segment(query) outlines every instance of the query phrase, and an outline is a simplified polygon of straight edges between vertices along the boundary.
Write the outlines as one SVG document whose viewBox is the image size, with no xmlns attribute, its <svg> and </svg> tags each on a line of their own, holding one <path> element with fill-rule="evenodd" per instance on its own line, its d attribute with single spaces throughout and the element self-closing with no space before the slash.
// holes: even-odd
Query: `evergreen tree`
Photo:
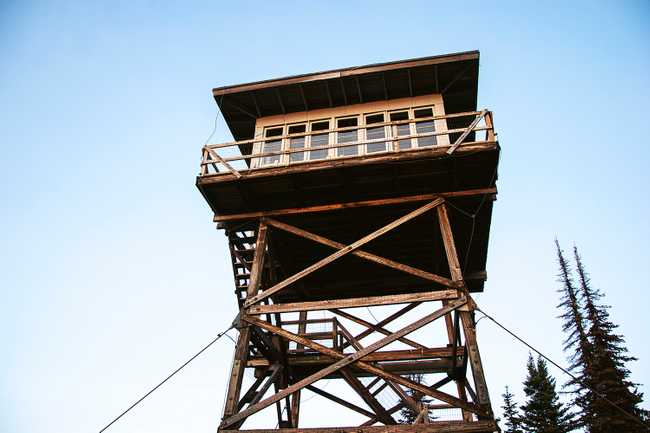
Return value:
<svg viewBox="0 0 650 433">
<path fill-rule="evenodd" d="M 615 333 L 617 326 L 610 319 L 608 311 L 609 306 L 598 304 L 603 296 L 601 292 L 591 287 L 589 278 L 582 263 L 577 247 L 573 248 L 581 293 L 584 299 L 586 316 L 589 323 L 589 328 L 587 334 L 593 349 L 590 361 L 592 367 L 590 371 L 591 378 L 589 383 L 598 394 L 603 395 L 611 402 L 630 414 L 647 421 L 648 413 L 638 406 L 642 401 L 642 393 L 638 392 L 636 385 L 629 380 L 630 373 L 626 363 L 637 359 L 628 355 L 623 336 Z M 631 417 L 624 414 L 618 409 L 604 399 L 594 395 L 589 403 L 588 424 L 588 433 L 622 433 L 639 431 L 639 422 Z"/>
<path fill-rule="evenodd" d="M 399 423 L 404 424 L 413 424 L 415 421 L 419 414 L 406 405 L 405 407 L 401 409 Z M 423 404 L 428 404 L 432 401 L 429 397 L 422 393 L 411 389 L 407 389 L 406 393 L 417 402 Z M 408 376 L 409 380 L 420 384 L 423 382 L 424 378 L 423 374 L 412 374 Z M 428 412 L 429 419 L 432 419 L 431 415 Z"/>
<path fill-rule="evenodd" d="M 504 401 L 502 406 L 503 412 L 503 416 L 505 420 L 505 424 L 506 428 L 502 433 L 523 433 L 521 426 L 521 422 L 518 409 L 514 400 L 514 396 L 509 390 L 506 385 L 505 393 L 501 395 Z"/>
<path fill-rule="evenodd" d="M 577 410 L 577 425 L 585 426 L 590 432 L 590 406 L 593 399 L 591 388 L 592 379 L 590 363 L 593 350 L 587 335 L 586 325 L 578 290 L 575 285 L 570 265 L 564 257 L 564 253 L 556 238 L 555 242 L 559 267 L 558 281 L 562 284 L 560 291 L 561 295 L 561 301 L 558 307 L 561 311 L 560 317 L 563 321 L 563 330 L 567 336 L 563 347 L 564 351 L 569 354 L 569 369 L 578 380 L 571 379 L 565 385 L 574 396 L 574 403 Z"/>
<path fill-rule="evenodd" d="M 531 355 L 528 360 L 527 366 L 528 374 L 524 384 L 524 390 L 527 400 L 520 408 L 522 412 L 521 421 L 525 431 L 533 433 L 565 433 L 574 430 L 576 426 L 572 416 L 561 402 L 555 389 L 555 380 L 550 376 L 546 363 L 541 357 L 535 362 Z"/>
</svg>

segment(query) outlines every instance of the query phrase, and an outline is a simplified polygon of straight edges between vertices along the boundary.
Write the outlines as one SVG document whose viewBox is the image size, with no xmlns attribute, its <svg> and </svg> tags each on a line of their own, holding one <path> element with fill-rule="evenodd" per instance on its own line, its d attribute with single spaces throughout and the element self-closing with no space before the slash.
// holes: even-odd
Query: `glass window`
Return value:
<svg viewBox="0 0 650 433">
<path fill-rule="evenodd" d="M 416 130 L 417 134 L 431 133 L 435 132 L 434 120 L 428 120 L 426 121 L 416 122 Z M 417 139 L 418 147 L 431 146 L 436 145 L 436 136 L 427 136 L 425 137 L 420 137 Z M 429 117 L 433 117 L 433 108 L 422 108 L 420 109 L 414 109 L 414 115 L 415 119 Z"/>
<path fill-rule="evenodd" d="M 356 129 L 337 132 L 337 144 L 353 143 L 358 141 L 358 130 Z M 337 128 L 345 128 L 358 126 L 358 121 L 357 117 L 347 118 L 337 119 Z M 343 156 L 358 155 L 358 146 L 337 147 L 337 156 Z"/>
<path fill-rule="evenodd" d="M 305 135 L 295 136 L 297 137 L 291 137 L 292 134 L 304 134 L 306 131 L 306 124 L 299 124 L 297 125 L 292 125 L 288 126 L 288 135 L 290 135 L 288 141 L 290 150 L 299 149 L 305 149 L 306 139 Z M 297 152 L 289 154 L 289 158 L 290 162 L 303 161 L 305 156 L 305 152 Z"/>
<path fill-rule="evenodd" d="M 386 139 L 386 129 L 384 125 L 380 126 L 366 128 L 366 139 L 371 140 Z M 387 149 L 387 141 L 380 141 L 367 144 L 367 153 L 372 153 L 386 151 Z M 365 115 L 365 121 L 366 125 L 379 124 L 384 123 L 384 113 Z"/>
<path fill-rule="evenodd" d="M 320 134 L 315 134 L 315 132 L 322 131 L 326 131 L 330 129 L 330 123 L 328 119 L 323 121 L 317 121 L 311 123 L 311 130 L 312 134 L 310 138 L 310 148 L 325 146 L 329 145 L 329 133 L 325 132 Z M 312 150 L 310 153 L 310 159 L 322 159 L 326 158 L 328 153 L 328 149 L 322 149 L 318 150 Z"/>
<path fill-rule="evenodd" d="M 393 136 L 397 138 L 410 135 L 410 127 L 409 123 L 401 123 L 393 126 Z M 390 121 L 403 121 L 409 119 L 408 111 L 390 112 Z M 411 139 L 403 139 L 397 141 L 397 148 L 402 149 L 407 149 L 411 147 Z"/>
<path fill-rule="evenodd" d="M 280 152 L 282 149 L 282 139 L 272 139 L 264 142 L 262 149 L 262 153 L 275 152 Z M 265 134 L 265 138 L 279 137 L 283 135 L 283 127 L 275 127 L 266 129 Z M 281 159 L 281 154 L 276 155 L 264 156 L 262 160 L 262 165 L 271 165 L 278 164 Z"/>
</svg>

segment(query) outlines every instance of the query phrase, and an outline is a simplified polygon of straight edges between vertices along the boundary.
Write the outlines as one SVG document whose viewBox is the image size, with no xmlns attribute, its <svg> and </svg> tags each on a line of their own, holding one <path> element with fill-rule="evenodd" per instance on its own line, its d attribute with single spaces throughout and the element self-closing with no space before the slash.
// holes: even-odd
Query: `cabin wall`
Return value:
<svg viewBox="0 0 650 433">
<path fill-rule="evenodd" d="M 365 115 L 376 113 L 387 113 L 405 109 L 412 109 L 422 107 L 433 107 L 433 116 L 444 116 L 445 112 L 442 94 L 432 94 L 420 96 L 387 100 L 329 108 L 263 117 L 257 119 L 255 129 L 255 138 L 264 137 L 266 129 L 275 126 L 285 126 L 283 134 L 287 133 L 286 125 L 305 123 L 309 125 L 314 121 L 331 119 L 329 129 L 336 128 L 335 119 L 354 116 L 359 116 L 359 127 L 365 126 Z M 263 162 L 261 157 L 252 160 L 252 168 L 257 168 L 262 166 L 283 165 L 303 162 L 295 160 L 298 155 L 290 160 L 290 155 L 284 155 L 271 163 L 267 160 Z M 330 149 L 322 153 L 319 158 L 311 158 L 306 151 L 305 156 L 301 156 L 305 162 L 318 159 L 333 159 L 343 156 L 338 149 Z M 445 119 L 438 119 L 434 121 L 435 131 L 447 131 L 447 123 Z M 449 145 L 449 137 L 445 135 L 437 135 L 436 140 L 437 145 Z M 252 152 L 256 154 L 263 152 L 263 143 L 256 143 Z M 328 142 L 332 146 L 336 141 L 336 133 L 329 133 Z M 368 149 L 364 146 L 360 146 L 360 151 L 359 155 L 363 155 Z M 282 144 L 285 149 L 289 144 L 286 138 Z M 358 139 L 362 141 L 365 137 L 360 134 Z M 391 119 L 386 116 L 386 121 Z"/>
</svg>

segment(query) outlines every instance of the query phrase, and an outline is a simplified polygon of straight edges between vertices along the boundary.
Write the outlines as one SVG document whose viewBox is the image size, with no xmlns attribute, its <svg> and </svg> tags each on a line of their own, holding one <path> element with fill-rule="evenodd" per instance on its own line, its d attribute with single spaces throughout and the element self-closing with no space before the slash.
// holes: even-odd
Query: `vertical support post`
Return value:
<svg viewBox="0 0 650 433">
<path fill-rule="evenodd" d="M 475 388 L 478 399 L 478 404 L 482 406 L 488 413 L 492 413 L 488 390 L 477 343 L 475 325 L 473 318 L 470 311 L 459 311 L 460 316 L 465 336 L 465 341 L 466 351 L 469 361 L 474 379 Z"/>
<path fill-rule="evenodd" d="M 297 390 L 291 397 L 291 412 L 290 417 L 292 424 L 293 428 L 298 428 L 299 424 L 300 407 L 301 397 L 301 390 Z M 308 311 L 301 311 L 299 314 L 298 335 L 302 335 L 306 334 L 307 326 Z M 304 349 L 304 345 L 298 343 L 296 346 L 297 350 Z"/>
<path fill-rule="evenodd" d="M 225 404 L 223 418 L 230 416 L 236 413 L 240 396 L 241 388 L 249 352 L 250 338 L 250 325 L 243 321 L 235 351 Z M 265 222 L 261 220 L 258 227 L 256 246 L 253 262 L 251 269 L 250 283 L 247 292 L 247 298 L 256 293 L 260 287 L 264 265 L 267 236 L 267 227 Z"/>
<path fill-rule="evenodd" d="M 481 405 L 491 414 L 491 408 L 487 386 L 483 370 L 477 343 L 475 325 L 470 310 L 475 306 L 470 297 L 470 301 L 466 306 L 460 307 L 459 312 L 465 338 L 466 355 L 469 359 L 478 399 L 477 403 Z M 449 220 L 447 207 L 445 203 L 437 207 L 438 219 L 448 261 L 451 276 L 453 281 L 461 283 L 464 291 L 468 297 L 467 289 L 465 285 L 456 250 L 453 234 Z M 459 397 L 462 398 L 459 389 Z"/>
</svg>

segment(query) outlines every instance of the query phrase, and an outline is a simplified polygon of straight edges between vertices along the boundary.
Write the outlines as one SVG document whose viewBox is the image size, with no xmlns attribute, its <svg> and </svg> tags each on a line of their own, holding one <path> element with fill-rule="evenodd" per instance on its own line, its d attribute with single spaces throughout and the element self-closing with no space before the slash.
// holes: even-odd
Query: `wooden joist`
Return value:
<svg viewBox="0 0 650 433">
<path fill-rule="evenodd" d="M 496 194 L 498 190 L 494 187 L 488 188 L 474 189 L 470 190 L 416 195 L 350 202 L 336 203 L 330 204 L 295 208 L 291 208 L 253 212 L 235 214 L 215 215 L 214 222 L 220 222 L 235 221 L 287 215 L 314 213 L 364 207 L 395 205 L 413 202 L 429 201 L 438 198 L 449 198 L 464 197 L 491 194 Z"/>
<path fill-rule="evenodd" d="M 378 296 L 316 301 L 311 301 L 279 304 L 263 305 L 254 305 L 248 309 L 248 313 L 254 315 L 268 313 L 279 313 L 303 311 L 311 311 L 333 309 L 365 307 L 366 306 L 386 305 L 443 300 L 449 300 L 458 298 L 458 291 L 452 289 L 445 290 L 417 293 Z"/>
</svg>

